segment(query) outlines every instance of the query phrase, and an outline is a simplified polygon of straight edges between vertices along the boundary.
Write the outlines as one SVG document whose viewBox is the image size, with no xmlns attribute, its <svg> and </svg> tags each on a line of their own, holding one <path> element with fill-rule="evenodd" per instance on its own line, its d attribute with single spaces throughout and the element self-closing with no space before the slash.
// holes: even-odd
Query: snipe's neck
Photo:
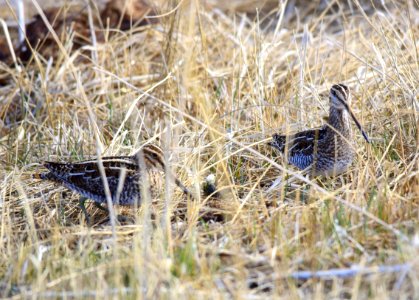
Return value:
<svg viewBox="0 0 419 300">
<path fill-rule="evenodd" d="M 328 124 L 335 129 L 331 129 L 338 132 L 344 136 L 345 137 L 350 137 L 351 134 L 350 119 L 349 113 L 345 110 L 338 109 L 332 106 L 330 107 Z"/>
</svg>

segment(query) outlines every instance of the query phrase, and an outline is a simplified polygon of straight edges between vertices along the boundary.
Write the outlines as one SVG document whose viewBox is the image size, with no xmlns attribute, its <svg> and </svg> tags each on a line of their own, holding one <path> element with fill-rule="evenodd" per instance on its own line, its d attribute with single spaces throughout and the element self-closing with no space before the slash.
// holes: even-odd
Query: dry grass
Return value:
<svg viewBox="0 0 419 300">
<path fill-rule="evenodd" d="M 71 53 L 71 41 L 65 40 L 53 62 L 41 57 L 21 69 L 0 64 L 0 71 L 8 77 L 0 89 L 0 214 L 0 297 L 85 297 L 174 298 L 255 298 L 276 295 L 280 298 L 415 298 L 419 296 L 418 273 L 419 136 L 418 131 L 418 57 L 419 15 L 417 1 L 396 2 L 374 9 L 372 5 L 331 1 L 333 5 L 320 7 L 308 1 L 297 1 L 297 6 L 273 5 L 274 10 L 251 16 L 217 9 L 215 0 L 202 7 L 199 1 L 184 1 L 181 5 L 163 4 L 159 10 L 167 13 L 157 24 L 115 35 L 107 42 Z M 199 195 L 199 187 L 206 176 L 214 173 L 221 199 L 185 199 L 175 188 L 137 210 L 124 209 L 123 213 L 133 216 L 135 223 L 113 227 L 106 223 L 89 228 L 83 223 L 76 195 L 53 184 L 32 179 L 32 175 L 41 170 L 38 163 L 44 159 L 75 160 L 98 154 L 130 154 L 151 138 L 171 154 L 171 164 L 177 175 Z M 279 176 L 300 176 L 265 145 L 267 140 L 274 131 L 293 131 L 320 125 L 328 110 L 327 92 L 331 84 L 344 81 L 353 91 L 353 108 L 373 141 L 367 146 L 357 131 L 357 159 L 348 173 L 333 179 L 297 180 L 268 194 L 267 187 Z M 375 271 L 346 278 L 331 277 L 300 280 L 292 278 L 293 272 L 351 268 L 354 264 L 362 267 L 391 266 L 406 263 L 405 271 L 388 273 Z M 99 223 L 102 216 L 89 206 Z"/>
</svg>

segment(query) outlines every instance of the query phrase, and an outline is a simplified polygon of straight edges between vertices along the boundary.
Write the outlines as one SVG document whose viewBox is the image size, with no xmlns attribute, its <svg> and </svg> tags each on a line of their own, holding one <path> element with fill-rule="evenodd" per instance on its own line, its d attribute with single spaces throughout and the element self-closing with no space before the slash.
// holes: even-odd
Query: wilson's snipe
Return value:
<svg viewBox="0 0 419 300">
<path fill-rule="evenodd" d="M 369 139 L 356 118 L 350 108 L 350 93 L 348 87 L 343 84 L 332 85 L 329 98 L 330 104 L 329 121 L 321 128 L 304 131 L 289 136 L 274 134 L 273 139 L 269 144 L 283 153 L 285 152 L 289 163 L 303 170 L 307 171 L 309 175 L 314 176 L 322 175 L 327 176 L 334 176 L 346 171 L 353 159 L 355 153 L 352 145 L 350 144 L 353 140 L 350 121 L 349 117 L 351 117 L 367 142 L 369 143 Z"/>
<path fill-rule="evenodd" d="M 152 173 L 165 171 L 164 157 L 161 149 L 155 145 L 147 144 L 135 154 L 131 156 L 120 156 L 104 157 L 101 159 L 109 187 L 111 199 L 113 204 L 126 205 L 139 205 L 141 201 L 141 179 L 142 175 L 149 176 L 150 182 L 150 191 L 154 193 L 157 192 L 151 178 Z M 97 207 L 106 210 L 101 204 L 107 202 L 105 188 L 100 169 L 100 162 L 96 159 L 72 163 L 44 162 L 44 166 L 50 171 L 36 176 L 42 179 L 51 180 L 59 183 L 71 190 L 78 192 L 81 196 L 79 203 L 88 223 L 89 223 L 89 217 L 84 204 L 87 199 L 92 199 Z M 191 195 L 187 188 L 176 178 L 174 178 L 175 183 L 182 189 L 184 193 Z M 141 170 L 141 159 L 143 159 L 145 170 Z"/>
</svg>

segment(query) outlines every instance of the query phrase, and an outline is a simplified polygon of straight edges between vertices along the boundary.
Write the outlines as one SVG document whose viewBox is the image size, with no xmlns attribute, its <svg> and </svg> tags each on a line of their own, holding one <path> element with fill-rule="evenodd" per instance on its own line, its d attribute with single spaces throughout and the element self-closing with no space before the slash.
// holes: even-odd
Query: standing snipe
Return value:
<svg viewBox="0 0 419 300">
<path fill-rule="evenodd" d="M 161 149 L 155 145 L 147 144 L 135 154 L 131 156 L 120 156 L 104 157 L 101 159 L 110 192 L 111 199 L 113 204 L 126 205 L 131 205 L 140 204 L 141 200 L 141 176 L 150 174 L 156 171 L 165 171 L 164 157 Z M 60 183 L 69 189 L 77 192 L 81 195 L 79 203 L 88 223 L 89 223 L 89 216 L 84 205 L 86 199 L 92 199 L 97 207 L 107 210 L 100 205 L 107 202 L 105 188 L 100 169 L 100 164 L 99 160 L 95 159 L 72 163 L 44 162 L 44 166 L 50 171 L 36 176 L 42 179 L 51 180 Z M 191 195 L 187 188 L 176 178 L 174 178 L 175 183 L 182 189 L 184 193 Z M 150 181 L 150 190 L 153 194 L 157 192 L 153 183 Z M 145 170 L 141 170 L 140 160 L 144 158 L 144 164 Z M 148 177 L 152 182 L 152 176 Z"/>
<path fill-rule="evenodd" d="M 348 87 L 343 84 L 332 85 L 329 98 L 330 102 L 329 121 L 321 128 L 304 131 L 289 136 L 274 134 L 273 139 L 269 144 L 283 153 L 285 152 L 289 163 L 303 170 L 305 170 L 312 176 L 324 175 L 325 176 L 334 176 L 346 171 L 353 159 L 355 153 L 353 147 L 350 143 L 353 139 L 349 117 L 350 115 L 366 140 L 369 144 L 369 139 L 356 118 L 350 108 L 350 93 Z"/>
</svg>

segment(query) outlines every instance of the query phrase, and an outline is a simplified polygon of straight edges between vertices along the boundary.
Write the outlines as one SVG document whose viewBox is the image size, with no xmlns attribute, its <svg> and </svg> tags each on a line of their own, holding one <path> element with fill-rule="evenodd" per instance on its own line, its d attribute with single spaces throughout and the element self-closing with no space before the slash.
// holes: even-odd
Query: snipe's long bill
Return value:
<svg viewBox="0 0 419 300">
<path fill-rule="evenodd" d="M 361 125 L 350 108 L 350 92 L 348 87 L 343 84 L 332 85 L 329 96 L 330 108 L 328 122 L 320 128 L 304 131 L 291 135 L 284 135 L 274 134 L 269 145 L 277 149 L 282 153 L 285 153 L 289 164 L 291 164 L 302 170 L 306 170 L 310 176 L 335 176 L 346 171 L 352 162 L 355 154 L 354 146 L 350 144 L 353 140 L 350 120 L 353 120 L 367 142 L 369 143 L 369 140 Z"/>
<path fill-rule="evenodd" d="M 165 172 L 164 156 L 162 151 L 158 146 L 147 144 L 133 156 L 121 156 L 103 157 L 101 160 L 109 188 L 109 193 L 113 204 L 126 205 L 139 205 L 141 202 L 141 177 L 149 175 L 151 171 Z M 80 201 L 80 205 L 89 223 L 89 216 L 85 208 L 84 203 L 87 199 L 92 199 L 97 207 L 107 210 L 100 205 L 103 203 L 107 204 L 107 200 L 104 182 L 100 168 L 100 162 L 96 159 L 72 163 L 44 162 L 44 166 L 50 171 L 36 176 L 39 178 L 60 183 L 69 189 L 75 191 L 81 195 Z M 177 178 L 172 176 L 177 186 L 181 188 L 184 193 L 191 195 L 189 191 Z M 150 192 L 154 193 L 158 191 L 153 191 L 156 187 L 150 184 Z M 139 163 L 143 159 L 144 164 Z"/>
</svg>

